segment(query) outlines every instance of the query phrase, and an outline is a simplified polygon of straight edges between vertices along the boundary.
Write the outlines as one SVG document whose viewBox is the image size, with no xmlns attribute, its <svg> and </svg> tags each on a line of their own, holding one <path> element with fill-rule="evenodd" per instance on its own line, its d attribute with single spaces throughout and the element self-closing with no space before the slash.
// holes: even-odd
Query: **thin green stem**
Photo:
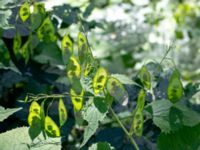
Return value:
<svg viewBox="0 0 200 150">
<path fill-rule="evenodd" d="M 129 133 L 120 120 L 112 108 L 110 106 L 110 110 L 112 114 L 118 123 L 125 133 L 129 139 L 131 143 L 135 148 L 137 150 L 139 150 L 139 148 L 137 144 L 133 138 Z"/>
</svg>

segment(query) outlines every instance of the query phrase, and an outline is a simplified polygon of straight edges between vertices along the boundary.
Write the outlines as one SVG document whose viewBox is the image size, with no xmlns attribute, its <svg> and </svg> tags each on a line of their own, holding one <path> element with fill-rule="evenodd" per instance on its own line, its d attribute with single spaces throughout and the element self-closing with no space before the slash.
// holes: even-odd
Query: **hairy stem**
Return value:
<svg viewBox="0 0 200 150">
<path fill-rule="evenodd" d="M 131 143 L 134 147 L 136 150 L 139 150 L 139 148 L 137 144 L 133 138 L 129 133 L 120 120 L 112 108 L 110 106 L 110 110 L 112 114 L 118 123 L 125 133 L 129 139 Z"/>
</svg>

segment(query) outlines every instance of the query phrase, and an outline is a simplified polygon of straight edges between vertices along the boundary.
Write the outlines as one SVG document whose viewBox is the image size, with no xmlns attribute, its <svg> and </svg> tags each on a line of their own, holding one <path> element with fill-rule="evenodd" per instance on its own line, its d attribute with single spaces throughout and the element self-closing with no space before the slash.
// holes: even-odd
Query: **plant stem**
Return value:
<svg viewBox="0 0 200 150">
<path fill-rule="evenodd" d="M 139 150 L 139 148 L 132 136 L 129 134 L 127 130 L 122 123 L 112 108 L 110 106 L 110 110 L 112 114 L 115 118 L 118 123 L 121 127 L 129 139 L 131 143 L 135 148 L 137 150 Z"/>
</svg>

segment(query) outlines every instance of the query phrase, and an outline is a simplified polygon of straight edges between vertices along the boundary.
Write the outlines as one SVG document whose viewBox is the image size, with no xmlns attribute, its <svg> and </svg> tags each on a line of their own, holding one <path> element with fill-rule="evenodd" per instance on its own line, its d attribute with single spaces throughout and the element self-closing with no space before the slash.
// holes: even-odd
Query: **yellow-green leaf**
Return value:
<svg viewBox="0 0 200 150">
<path fill-rule="evenodd" d="M 109 77 L 107 81 L 106 86 L 108 93 L 113 97 L 115 97 L 113 98 L 121 103 L 119 104 L 126 105 L 127 105 L 128 101 L 128 94 L 124 87 L 119 80 L 113 77 Z"/>
<path fill-rule="evenodd" d="M 33 101 L 30 106 L 29 111 L 29 113 L 34 112 L 39 115 L 41 114 L 41 108 L 39 104 L 35 101 Z"/>
<path fill-rule="evenodd" d="M 142 89 L 141 89 L 138 96 L 137 101 L 137 108 L 135 109 L 139 109 L 141 112 L 143 110 L 145 103 L 145 99 L 146 95 L 144 90 Z"/>
<path fill-rule="evenodd" d="M 67 112 L 67 111 L 62 98 L 61 100 L 60 98 L 58 106 L 59 115 L 59 117 L 60 127 L 61 125 L 62 127 L 67 120 L 67 115 L 68 117 Z"/>
<path fill-rule="evenodd" d="M 48 16 L 43 22 L 41 26 L 39 27 L 37 31 L 37 35 L 40 40 L 50 41 L 54 41 L 56 40 L 55 31 L 54 27 L 50 18 Z"/>
<path fill-rule="evenodd" d="M 33 126 L 32 125 L 37 123 L 40 124 L 41 124 L 41 118 L 40 114 L 36 113 L 38 112 L 33 111 L 29 113 L 28 118 L 28 122 L 29 126 Z"/>
<path fill-rule="evenodd" d="M 134 133 L 135 135 L 140 137 L 141 135 L 142 137 L 143 127 L 143 120 L 144 122 L 143 117 L 142 111 L 141 111 L 138 109 L 137 109 L 134 116 L 133 121 L 132 127 L 130 128 L 132 128 L 131 135 Z"/>
<path fill-rule="evenodd" d="M 91 54 L 88 48 L 87 38 L 85 36 L 81 31 L 78 35 L 78 53 L 79 59 L 82 65 L 83 63 L 87 58 L 89 54 L 90 56 Z"/>
<path fill-rule="evenodd" d="M 75 56 L 71 56 L 70 59 L 69 63 L 67 67 L 67 75 L 70 81 L 73 82 L 73 78 L 74 79 L 80 78 L 81 74 L 81 68 L 79 63 Z"/>
<path fill-rule="evenodd" d="M 82 91 L 79 93 L 78 94 L 75 90 L 71 89 L 70 90 L 70 95 L 72 103 L 74 107 L 75 111 L 80 111 L 82 109 L 83 105 L 83 100 L 84 92 L 82 88 Z"/>
<path fill-rule="evenodd" d="M 151 75 L 146 66 L 143 66 L 140 71 L 139 74 L 139 76 L 138 76 L 145 88 L 146 87 L 148 89 L 152 88 L 151 87 Z"/>
<path fill-rule="evenodd" d="M 107 79 L 107 71 L 102 67 L 100 67 L 97 71 L 93 79 L 93 89 L 95 94 L 97 94 L 104 89 Z"/>
<path fill-rule="evenodd" d="M 182 98 L 183 94 L 183 87 L 182 83 L 180 79 L 180 75 L 178 71 L 176 70 L 174 70 L 169 80 L 169 82 L 167 90 L 167 94 L 168 98 L 172 103 L 176 103 L 177 102 Z"/>
<path fill-rule="evenodd" d="M 19 53 L 19 50 L 21 46 L 22 40 L 21 42 L 21 37 L 19 31 L 17 31 L 15 36 L 14 39 L 13 44 L 13 48 L 15 55 Z"/>
<path fill-rule="evenodd" d="M 22 21 L 24 22 L 29 18 L 30 14 L 30 7 L 28 3 L 26 2 L 20 7 L 19 14 L 19 15 Z"/>
<path fill-rule="evenodd" d="M 53 120 L 48 116 L 46 116 L 45 119 L 45 131 L 49 137 L 59 137 L 60 135 L 60 129 L 59 128 Z"/>
<path fill-rule="evenodd" d="M 67 50 L 71 53 L 73 53 L 73 43 L 69 35 L 65 35 L 62 40 L 61 42 L 61 46 L 62 50 Z"/>
</svg>

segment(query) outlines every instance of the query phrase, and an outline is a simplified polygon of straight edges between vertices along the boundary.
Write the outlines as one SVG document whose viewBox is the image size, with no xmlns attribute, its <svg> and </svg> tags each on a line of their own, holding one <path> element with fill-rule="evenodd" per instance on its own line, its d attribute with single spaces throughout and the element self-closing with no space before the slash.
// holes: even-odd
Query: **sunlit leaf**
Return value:
<svg viewBox="0 0 200 150">
<path fill-rule="evenodd" d="M 97 94 L 104 89 L 107 79 L 107 71 L 102 67 L 100 67 L 97 71 L 93 79 L 93 85 L 94 93 Z"/>
<path fill-rule="evenodd" d="M 21 37 L 19 31 L 17 31 L 15 36 L 14 39 L 13 44 L 13 48 L 15 55 L 19 53 L 19 50 L 21 46 L 22 40 L 21 42 Z"/>
<path fill-rule="evenodd" d="M 82 88 L 82 91 L 79 93 L 78 94 L 75 90 L 71 89 L 70 90 L 70 95 L 72 103 L 74 107 L 75 111 L 80 111 L 82 109 L 83 105 L 83 100 L 84 92 Z"/>
<path fill-rule="evenodd" d="M 42 25 L 38 28 L 37 33 L 38 37 L 40 40 L 49 41 L 54 41 L 56 40 L 56 36 L 53 34 L 55 34 L 55 30 L 51 20 L 48 16 L 43 22 Z"/>
<path fill-rule="evenodd" d="M 182 83 L 180 79 L 180 75 L 178 71 L 176 70 L 174 70 L 170 78 L 167 90 L 167 94 L 168 98 L 172 103 L 176 103 L 177 102 L 182 98 L 183 94 L 183 88 Z"/>
<path fill-rule="evenodd" d="M 140 71 L 138 76 L 145 88 L 146 87 L 148 89 L 152 88 L 151 87 L 151 75 L 146 66 L 143 66 Z"/>
<path fill-rule="evenodd" d="M 87 58 L 89 55 L 92 55 L 89 49 L 89 48 L 88 44 L 87 39 L 83 33 L 81 31 L 78 35 L 78 53 L 79 59 L 82 65 L 83 63 Z"/>
<path fill-rule="evenodd" d="M 65 64 L 68 64 L 70 56 L 73 54 L 73 42 L 69 35 L 65 35 L 62 40 L 61 43 L 62 52 L 63 60 Z"/>
<path fill-rule="evenodd" d="M 26 2 L 20 7 L 19 14 L 19 15 L 22 21 L 24 22 L 29 18 L 30 14 L 30 8 L 28 3 Z"/>
<path fill-rule="evenodd" d="M 34 112 L 39 115 L 41 114 L 41 108 L 39 104 L 35 101 L 33 101 L 30 106 L 29 111 L 29 113 Z"/>
<path fill-rule="evenodd" d="M 22 109 L 23 108 L 8 108 L 6 109 L 1 106 L 0 107 L 0 122 L 4 120 L 14 113 Z"/>
<path fill-rule="evenodd" d="M 60 135 L 60 129 L 59 128 L 53 120 L 48 116 L 46 116 L 45 119 L 45 131 L 49 137 L 59 137 Z"/>
<path fill-rule="evenodd" d="M 128 101 L 128 94 L 124 87 L 119 80 L 113 77 L 109 77 L 107 81 L 106 86 L 108 93 L 113 97 L 115 97 L 113 98 L 121 103 L 119 104 L 126 105 L 127 105 Z"/>
<path fill-rule="evenodd" d="M 81 68 L 79 63 L 75 56 L 71 56 L 70 59 L 69 64 L 67 66 L 67 75 L 70 81 L 73 82 L 74 79 L 80 78 L 81 74 Z"/>
<path fill-rule="evenodd" d="M 61 100 L 60 98 L 58 106 L 59 116 L 60 126 L 63 126 L 64 124 L 67 120 L 67 111 L 62 98 Z"/>
</svg>

